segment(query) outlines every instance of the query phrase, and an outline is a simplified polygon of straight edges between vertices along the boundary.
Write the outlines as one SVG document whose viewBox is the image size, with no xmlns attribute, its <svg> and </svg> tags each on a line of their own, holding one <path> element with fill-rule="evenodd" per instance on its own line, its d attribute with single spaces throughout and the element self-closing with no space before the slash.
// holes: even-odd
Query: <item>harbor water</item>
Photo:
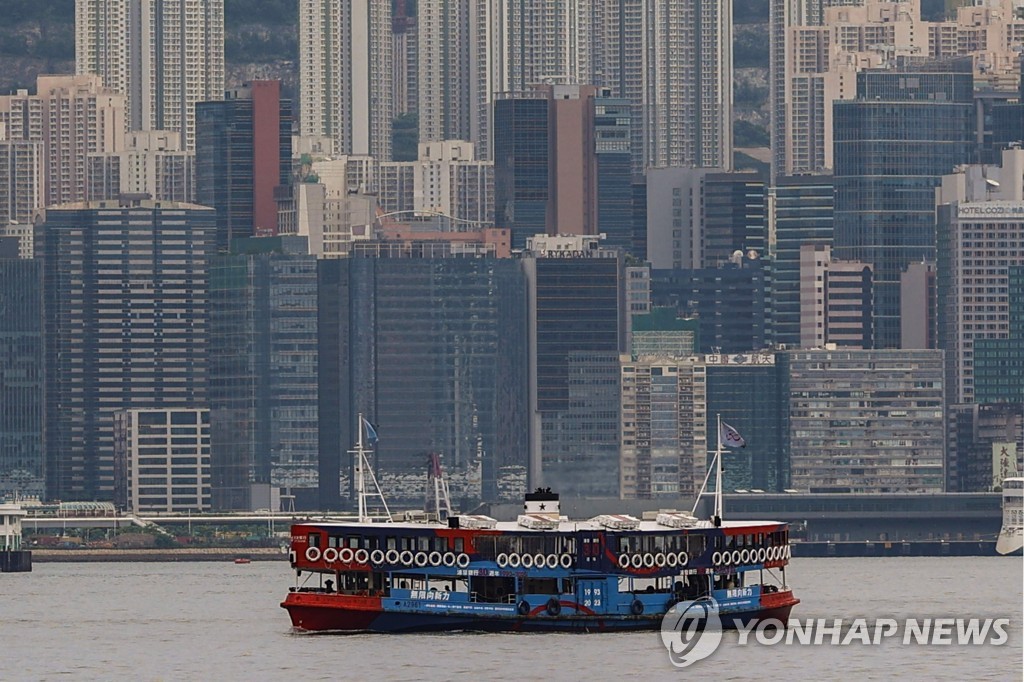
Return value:
<svg viewBox="0 0 1024 682">
<path fill-rule="evenodd" d="M 847 646 L 739 643 L 738 634 L 727 633 L 716 653 L 684 670 L 672 667 L 657 632 L 622 634 L 538 634 L 316 635 L 292 633 L 286 612 L 278 606 L 295 577 L 285 562 L 224 563 L 37 563 L 32 573 L 0 574 L 0 679 L 7 680 L 438 680 L 626 680 L 630 679 L 781 680 L 1021 680 L 1024 561 L 1019 557 L 899 558 L 795 559 L 787 576 L 801 602 L 792 613 L 798 619 L 1010 618 L 1009 639 L 1004 645 L 917 645 L 888 640 L 877 646 L 854 643 Z"/>
</svg>

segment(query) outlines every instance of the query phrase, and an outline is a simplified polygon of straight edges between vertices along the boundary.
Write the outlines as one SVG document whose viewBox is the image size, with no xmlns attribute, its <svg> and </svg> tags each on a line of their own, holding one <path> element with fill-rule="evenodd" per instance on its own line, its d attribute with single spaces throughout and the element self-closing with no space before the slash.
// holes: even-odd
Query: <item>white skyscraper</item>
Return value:
<svg viewBox="0 0 1024 682">
<path fill-rule="evenodd" d="M 76 0 L 76 73 L 95 74 L 102 78 L 103 84 L 126 97 L 128 130 L 165 130 L 179 133 L 188 152 L 194 149 L 195 128 L 194 103 L 222 99 L 225 85 L 223 0 Z"/>
<path fill-rule="evenodd" d="M 333 139 L 335 154 L 371 155 L 385 161 L 391 157 L 391 127 L 394 114 L 392 81 L 393 77 L 391 3 L 383 0 L 299 0 L 299 45 L 300 135 L 305 136 L 324 136 Z"/>
</svg>

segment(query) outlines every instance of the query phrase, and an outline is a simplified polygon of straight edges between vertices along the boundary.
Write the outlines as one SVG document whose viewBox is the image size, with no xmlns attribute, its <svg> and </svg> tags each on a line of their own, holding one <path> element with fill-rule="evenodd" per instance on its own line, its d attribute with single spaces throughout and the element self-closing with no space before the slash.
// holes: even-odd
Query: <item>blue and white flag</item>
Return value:
<svg viewBox="0 0 1024 682">
<path fill-rule="evenodd" d="M 720 422 L 720 426 L 719 441 L 723 446 L 731 448 L 742 448 L 746 445 L 745 440 L 736 429 L 724 422 Z"/>
<path fill-rule="evenodd" d="M 370 445 L 375 445 L 378 441 L 378 436 L 376 431 L 369 421 L 363 418 L 362 423 L 365 429 L 367 439 Z"/>
</svg>

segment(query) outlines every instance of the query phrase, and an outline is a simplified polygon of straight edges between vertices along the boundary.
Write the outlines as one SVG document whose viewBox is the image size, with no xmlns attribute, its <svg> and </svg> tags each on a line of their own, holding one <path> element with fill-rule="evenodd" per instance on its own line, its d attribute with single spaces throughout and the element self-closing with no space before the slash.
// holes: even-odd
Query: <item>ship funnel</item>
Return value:
<svg viewBox="0 0 1024 682">
<path fill-rule="evenodd" d="M 557 521 L 560 517 L 559 494 L 552 492 L 550 488 L 539 488 L 534 492 L 525 494 L 524 514 L 530 515 L 547 516 Z"/>
</svg>

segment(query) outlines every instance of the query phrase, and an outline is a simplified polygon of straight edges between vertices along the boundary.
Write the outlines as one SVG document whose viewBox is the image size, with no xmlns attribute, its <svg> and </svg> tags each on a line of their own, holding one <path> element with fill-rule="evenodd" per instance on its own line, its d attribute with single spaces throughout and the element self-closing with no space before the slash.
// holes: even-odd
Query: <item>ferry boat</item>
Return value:
<svg viewBox="0 0 1024 682">
<path fill-rule="evenodd" d="M 1011 477 L 1003 480 L 1002 491 L 1003 524 L 997 540 L 996 551 L 1002 555 L 1020 554 L 1024 553 L 1024 477 Z"/>
<path fill-rule="evenodd" d="M 675 604 L 703 600 L 715 605 L 724 628 L 772 617 L 786 624 L 792 607 L 799 603 L 786 583 L 786 567 L 791 557 L 788 524 L 774 521 L 724 522 L 721 517 L 721 442 L 716 457 L 718 480 L 713 517 L 699 520 L 693 512 L 668 510 L 646 513 L 642 519 L 620 514 L 601 515 L 584 521 L 571 521 L 560 514 L 558 495 L 546 489 L 527 494 L 523 513 L 515 522 L 500 522 L 482 515 L 444 515 L 440 504 L 430 520 L 375 522 L 366 515 L 363 471 L 368 468 L 360 432 L 356 469 L 360 519 L 352 522 L 305 522 L 292 525 L 290 559 L 297 580 L 282 604 L 297 631 L 400 632 L 463 630 L 506 631 L 600 631 L 658 629 L 666 612 Z"/>
</svg>

